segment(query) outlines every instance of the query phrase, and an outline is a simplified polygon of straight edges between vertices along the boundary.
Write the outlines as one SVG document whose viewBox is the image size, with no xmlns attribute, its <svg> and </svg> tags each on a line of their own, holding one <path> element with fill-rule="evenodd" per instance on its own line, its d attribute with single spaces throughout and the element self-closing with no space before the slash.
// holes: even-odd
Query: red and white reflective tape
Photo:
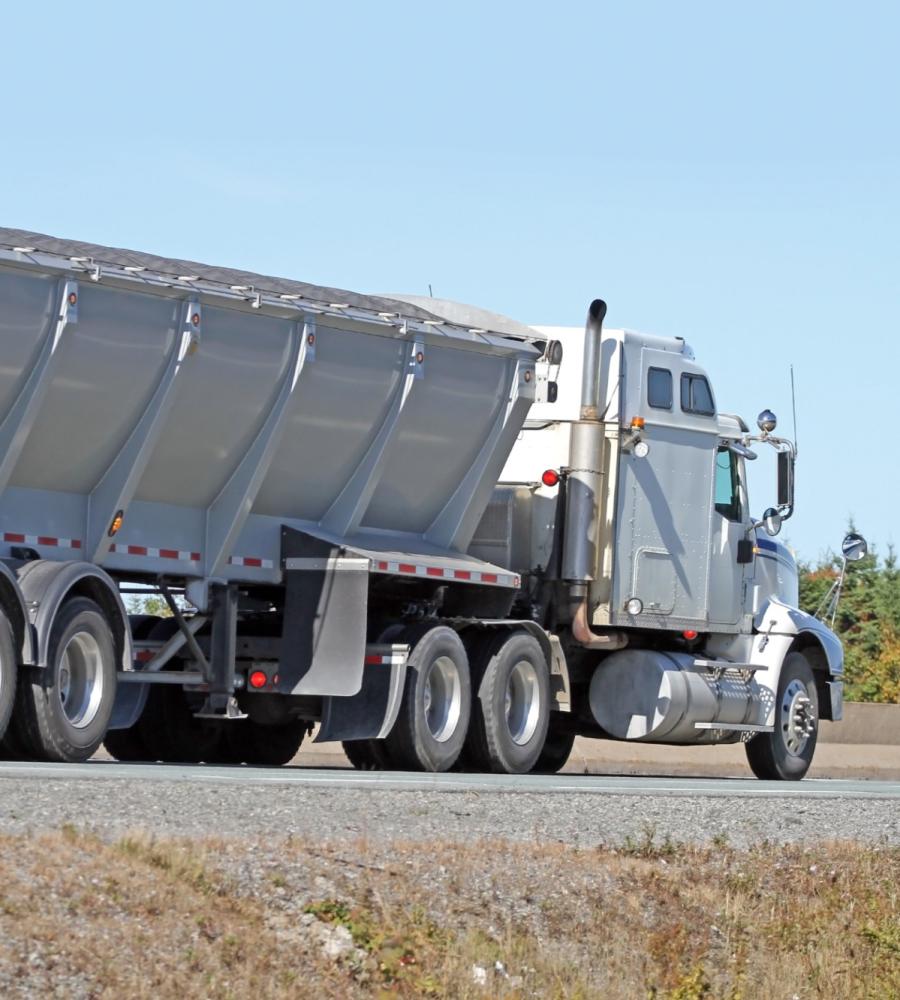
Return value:
<svg viewBox="0 0 900 1000">
<path fill-rule="evenodd" d="M 519 575 L 478 571 L 393 561 L 378 561 L 373 564 L 374 571 L 409 576 L 443 579 L 463 582 L 487 584 L 516 588 L 520 586 L 520 579 Z"/>
<path fill-rule="evenodd" d="M 118 554 L 138 556 L 160 559 L 168 559 L 187 562 L 201 562 L 201 556 L 200 552 L 193 552 L 185 550 L 164 549 L 133 545 L 114 544 L 110 546 L 110 551 Z"/>
<path fill-rule="evenodd" d="M 404 652 L 393 652 L 384 654 L 373 653 L 371 654 L 367 653 L 364 658 L 364 664 L 367 666 L 377 665 L 386 666 L 401 665 L 405 663 L 408 654 Z"/>
<path fill-rule="evenodd" d="M 249 568 L 271 569 L 275 567 L 273 560 L 259 558 L 256 557 L 231 556 L 228 561 L 230 565 Z"/>
<path fill-rule="evenodd" d="M 67 548 L 68 549 L 82 549 L 82 541 L 78 539 L 61 538 L 52 536 L 34 535 L 9 532 L 4 532 L 3 537 L 4 542 L 34 546 Z"/>
</svg>

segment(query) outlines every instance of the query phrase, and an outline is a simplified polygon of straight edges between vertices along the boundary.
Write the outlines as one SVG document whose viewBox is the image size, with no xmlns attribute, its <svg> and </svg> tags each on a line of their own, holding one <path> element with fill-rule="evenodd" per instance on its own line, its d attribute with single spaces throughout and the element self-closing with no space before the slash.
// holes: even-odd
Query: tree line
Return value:
<svg viewBox="0 0 900 1000">
<path fill-rule="evenodd" d="M 887 556 L 882 559 L 874 550 L 858 562 L 849 564 L 833 628 L 845 646 L 845 699 L 852 701 L 900 703 L 900 570 L 893 547 L 889 546 Z M 840 573 L 841 557 L 830 554 L 817 563 L 800 563 L 800 607 L 810 613 L 816 613 Z"/>
</svg>

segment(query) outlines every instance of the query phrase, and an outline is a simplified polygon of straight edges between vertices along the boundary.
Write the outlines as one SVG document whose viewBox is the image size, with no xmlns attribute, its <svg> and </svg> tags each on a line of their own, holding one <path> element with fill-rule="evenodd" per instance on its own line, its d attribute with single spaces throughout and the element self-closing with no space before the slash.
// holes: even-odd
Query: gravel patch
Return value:
<svg viewBox="0 0 900 1000">
<path fill-rule="evenodd" d="M 351 841 L 468 843 L 476 839 L 534 843 L 558 843 L 577 847 L 618 846 L 652 835 L 656 840 L 695 844 L 724 843 L 743 848 L 765 841 L 784 844 L 835 839 L 900 845 L 900 800 L 716 797 L 699 795 L 551 794 L 334 788 L 157 780 L 153 781 L 0 778 L 0 833 L 38 833 L 72 824 L 109 840 L 139 829 L 161 836 L 216 837 L 243 839 L 290 836 L 307 843 Z"/>
</svg>

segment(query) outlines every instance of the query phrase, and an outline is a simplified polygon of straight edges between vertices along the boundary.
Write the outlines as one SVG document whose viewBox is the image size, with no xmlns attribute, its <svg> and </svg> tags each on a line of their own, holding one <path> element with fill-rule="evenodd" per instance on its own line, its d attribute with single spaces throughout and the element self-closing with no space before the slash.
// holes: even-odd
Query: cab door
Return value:
<svg viewBox="0 0 900 1000">
<path fill-rule="evenodd" d="M 715 455 L 714 484 L 714 507 L 712 519 L 710 562 L 709 621 L 715 624 L 737 625 L 743 616 L 746 597 L 746 582 L 752 572 L 752 563 L 738 563 L 739 543 L 748 537 L 747 530 L 749 522 L 744 481 L 744 461 L 724 444 L 720 444 Z"/>
</svg>

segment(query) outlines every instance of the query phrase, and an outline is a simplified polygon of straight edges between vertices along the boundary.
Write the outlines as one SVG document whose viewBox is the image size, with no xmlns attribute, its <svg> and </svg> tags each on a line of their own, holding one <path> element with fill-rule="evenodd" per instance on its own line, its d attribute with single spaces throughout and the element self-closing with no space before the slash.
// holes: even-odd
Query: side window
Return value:
<svg viewBox="0 0 900 1000">
<path fill-rule="evenodd" d="M 683 411 L 703 415 L 714 415 L 715 409 L 709 384 L 704 376 L 684 373 L 681 377 L 681 406 Z"/>
<path fill-rule="evenodd" d="M 651 407 L 671 410 L 673 405 L 673 387 L 671 370 L 651 367 L 648 370 L 648 377 L 647 381 L 648 403 Z"/>
<path fill-rule="evenodd" d="M 730 521 L 741 521 L 740 482 L 738 474 L 738 461 L 736 456 L 726 448 L 719 448 L 716 457 L 714 502 L 716 510 Z"/>
</svg>

